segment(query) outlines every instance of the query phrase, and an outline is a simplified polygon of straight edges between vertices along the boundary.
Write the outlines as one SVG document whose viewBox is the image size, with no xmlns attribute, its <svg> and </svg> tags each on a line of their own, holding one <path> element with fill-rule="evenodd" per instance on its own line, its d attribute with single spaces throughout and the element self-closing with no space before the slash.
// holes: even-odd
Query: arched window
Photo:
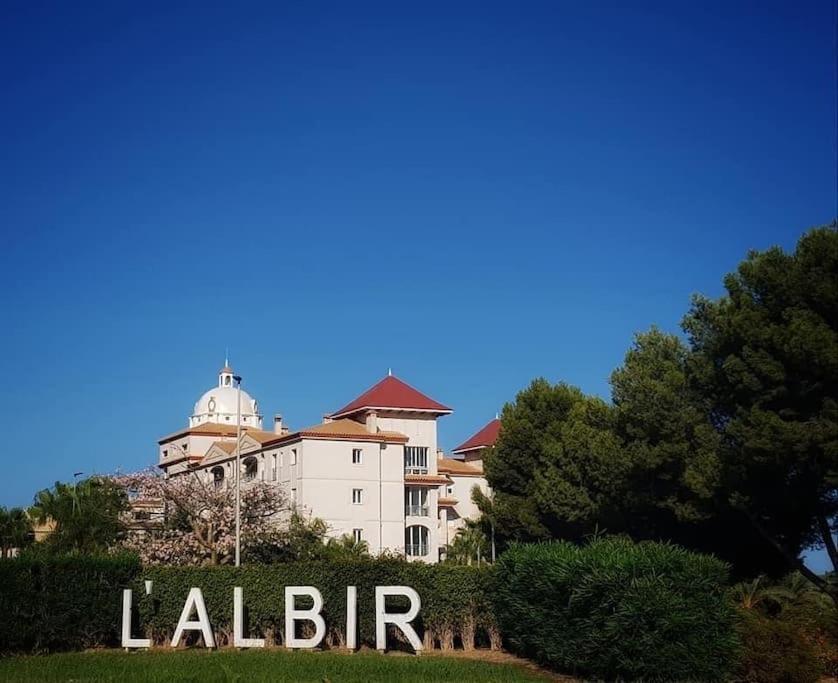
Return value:
<svg viewBox="0 0 838 683">
<path fill-rule="evenodd" d="M 223 486 L 224 478 L 224 470 L 222 466 L 217 466 L 211 470 L 214 485 L 217 490 Z"/>
<path fill-rule="evenodd" d="M 256 478 L 258 470 L 258 464 L 256 458 L 251 456 L 244 459 L 243 463 L 244 467 L 244 481 L 252 481 Z"/>
<path fill-rule="evenodd" d="M 405 552 L 407 557 L 422 557 L 427 556 L 429 551 L 428 544 L 428 527 L 417 525 L 415 526 L 410 526 L 405 529 Z"/>
<path fill-rule="evenodd" d="M 224 381 L 225 386 L 230 386 L 231 380 L 230 376 L 228 375 L 229 376 L 225 376 Z"/>
</svg>

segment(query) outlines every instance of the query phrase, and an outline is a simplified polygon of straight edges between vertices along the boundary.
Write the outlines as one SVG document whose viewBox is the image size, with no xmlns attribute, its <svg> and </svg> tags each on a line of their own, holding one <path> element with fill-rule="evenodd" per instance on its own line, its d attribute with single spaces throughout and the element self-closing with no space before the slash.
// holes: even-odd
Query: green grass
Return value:
<svg viewBox="0 0 838 683">
<path fill-rule="evenodd" d="M 323 652 L 289 652 L 281 650 L 247 651 L 176 651 L 127 652 L 107 651 L 12 657 L 0 659 L 0 681 L 13 681 L 46 683 L 56 681 L 96 682 L 115 681 L 122 683 L 138 682 L 159 683 L 175 681 L 182 682 L 209 683 L 215 681 L 246 683 L 253 681 L 323 682 L 420 681 L 493 682 L 544 681 L 540 674 L 513 663 L 493 663 L 453 656 L 427 655 L 416 656 L 365 652 L 350 654 Z"/>
</svg>

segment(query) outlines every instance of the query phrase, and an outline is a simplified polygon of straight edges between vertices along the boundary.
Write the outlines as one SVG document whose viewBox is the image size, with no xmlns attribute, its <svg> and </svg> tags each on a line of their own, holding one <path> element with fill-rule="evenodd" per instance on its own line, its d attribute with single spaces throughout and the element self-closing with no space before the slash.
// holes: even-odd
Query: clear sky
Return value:
<svg viewBox="0 0 838 683">
<path fill-rule="evenodd" d="M 293 428 L 315 423 L 385 375 L 388 369 L 456 411 L 440 421 L 440 441 L 447 450 L 479 428 L 536 375 L 569 382 L 608 397 L 608 377 L 637 332 L 655 324 L 674 332 L 693 292 L 720 294 L 722 277 L 752 248 L 791 247 L 803 229 L 832 220 L 836 210 L 835 9 L 824 2 L 612 3 L 228 3 L 222 8 L 205 3 L 4 3 L 0 32 L 0 195 L 3 387 L 0 398 L 6 445 L 0 504 L 27 504 L 36 490 L 73 474 L 136 468 L 155 462 L 157 437 L 184 426 L 196 398 L 214 383 L 225 352 L 268 417 L 280 411 Z"/>
</svg>

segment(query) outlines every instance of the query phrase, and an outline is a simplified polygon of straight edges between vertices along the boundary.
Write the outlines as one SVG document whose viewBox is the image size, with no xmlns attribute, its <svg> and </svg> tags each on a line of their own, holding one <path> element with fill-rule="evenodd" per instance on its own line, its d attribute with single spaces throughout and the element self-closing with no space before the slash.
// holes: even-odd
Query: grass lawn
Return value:
<svg viewBox="0 0 838 683">
<path fill-rule="evenodd" d="M 242 651 L 169 651 L 129 652 L 112 650 L 103 651 L 0 658 L 0 681 L 16 681 L 45 683 L 55 681 L 102 682 L 106 681 L 163 683 L 171 681 L 205 683 L 218 681 L 246 683 L 253 681 L 323 682 L 420 681 L 494 682 L 545 681 L 544 675 L 513 661 L 484 661 L 474 657 L 447 656 L 431 654 L 417 656 L 363 652 L 352 654 L 328 652 L 289 652 L 282 650 Z"/>
</svg>

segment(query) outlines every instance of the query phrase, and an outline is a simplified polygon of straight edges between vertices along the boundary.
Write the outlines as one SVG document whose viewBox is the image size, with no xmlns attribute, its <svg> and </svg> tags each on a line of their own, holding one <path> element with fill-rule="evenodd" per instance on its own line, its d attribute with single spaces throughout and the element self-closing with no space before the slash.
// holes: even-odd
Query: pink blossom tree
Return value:
<svg viewBox="0 0 838 683">
<path fill-rule="evenodd" d="M 211 482 L 204 481 L 194 472 L 167 478 L 151 469 L 117 477 L 115 481 L 126 488 L 134 515 L 122 547 L 136 552 L 144 564 L 205 565 L 229 564 L 233 562 L 235 549 L 235 490 L 229 486 L 217 487 Z M 269 544 L 281 537 L 289 515 L 282 514 L 290 509 L 280 487 L 255 482 L 246 484 L 241 491 L 241 519 L 242 553 L 246 554 L 246 548 L 265 543 Z"/>
</svg>

